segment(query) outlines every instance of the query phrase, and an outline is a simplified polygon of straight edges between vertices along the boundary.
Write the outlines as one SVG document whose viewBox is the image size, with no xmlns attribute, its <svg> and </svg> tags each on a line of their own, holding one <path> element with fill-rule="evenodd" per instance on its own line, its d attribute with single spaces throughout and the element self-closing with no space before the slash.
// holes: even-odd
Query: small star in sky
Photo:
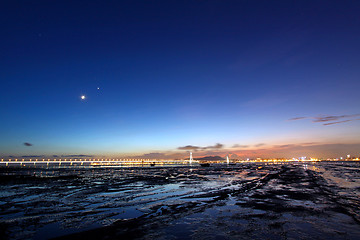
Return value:
<svg viewBox="0 0 360 240">
<path fill-rule="evenodd" d="M 81 100 L 85 100 L 86 98 L 86 96 L 85 95 L 81 95 L 80 99 L 81 97 Z"/>
</svg>

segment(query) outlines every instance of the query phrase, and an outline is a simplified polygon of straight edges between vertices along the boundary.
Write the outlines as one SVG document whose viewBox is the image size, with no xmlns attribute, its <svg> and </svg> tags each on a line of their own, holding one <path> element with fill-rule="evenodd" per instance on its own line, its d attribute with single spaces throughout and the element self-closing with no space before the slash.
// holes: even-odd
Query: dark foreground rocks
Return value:
<svg viewBox="0 0 360 240">
<path fill-rule="evenodd" d="M 32 196 L 27 202 L 13 196 L 1 197 L 0 202 L 10 201 L 0 206 L 7 214 L 3 213 L 0 225 L 3 235 L 10 239 L 23 239 L 27 238 L 42 239 L 52 238 L 59 239 L 360 239 L 360 204 L 359 199 L 360 179 L 356 163 L 346 165 L 337 163 L 318 163 L 316 164 L 278 164 L 272 165 L 260 164 L 228 166 L 220 165 L 205 168 L 199 167 L 159 168 L 111 170 L 100 169 L 64 172 L 42 176 L 39 181 L 39 176 L 17 178 L 14 182 L 7 176 L 8 187 L 19 189 L 24 186 L 33 190 L 22 190 L 23 197 Z M 20 216 L 20 217 L 4 220 L 4 216 Z M 46 176 L 53 177 L 51 184 Z M 57 226 L 49 230 L 46 230 L 48 226 Z M 25 234 L 15 232 L 25 230 Z M 10 207 L 12 199 L 14 207 Z"/>
<path fill-rule="evenodd" d="M 270 171 L 263 176 L 249 181 L 232 182 L 235 186 L 183 197 L 192 200 L 183 204 L 165 205 L 160 205 L 147 214 L 135 219 L 117 221 L 113 225 L 103 228 L 66 236 L 59 239 L 77 239 L 81 238 L 92 239 L 359 239 L 360 228 L 358 215 L 359 205 L 354 206 L 352 202 L 343 198 L 337 194 L 337 189 L 332 189 L 323 177 L 315 171 L 299 165 L 295 166 L 282 166 Z"/>
</svg>

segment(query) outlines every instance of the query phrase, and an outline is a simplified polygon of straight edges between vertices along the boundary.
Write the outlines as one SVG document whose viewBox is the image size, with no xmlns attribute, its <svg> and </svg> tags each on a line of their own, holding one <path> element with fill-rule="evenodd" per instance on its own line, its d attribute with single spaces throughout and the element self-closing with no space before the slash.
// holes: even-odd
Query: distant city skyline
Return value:
<svg viewBox="0 0 360 240">
<path fill-rule="evenodd" d="M 2 157 L 83 155 L 87 156 L 169 158 L 186 156 L 192 150 L 194 157 L 202 156 L 235 154 L 241 157 L 340 157 L 360 155 L 360 70 L 359 66 L 360 58 L 360 3 L 356 1 L 314 1 L 124 1 L 114 2 L 92 1 L 83 2 L 77 1 L 5 1 L 0 9 L 0 26 L 2 30 L 0 62 L 1 67 L 0 110 L 0 153 Z"/>
</svg>

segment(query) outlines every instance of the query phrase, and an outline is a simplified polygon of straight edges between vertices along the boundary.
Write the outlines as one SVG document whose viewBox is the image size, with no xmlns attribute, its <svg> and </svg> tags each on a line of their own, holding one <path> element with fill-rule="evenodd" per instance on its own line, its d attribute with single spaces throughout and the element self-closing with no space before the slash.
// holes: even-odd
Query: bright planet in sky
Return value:
<svg viewBox="0 0 360 240">
<path fill-rule="evenodd" d="M 80 99 L 81 97 L 81 100 L 85 100 L 86 98 L 86 96 L 85 95 L 81 95 Z"/>
</svg>

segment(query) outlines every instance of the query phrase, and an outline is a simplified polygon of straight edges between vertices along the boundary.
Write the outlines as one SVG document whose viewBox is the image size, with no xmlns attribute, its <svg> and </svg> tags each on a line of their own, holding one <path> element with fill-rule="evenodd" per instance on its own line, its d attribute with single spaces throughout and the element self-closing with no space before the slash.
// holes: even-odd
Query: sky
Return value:
<svg viewBox="0 0 360 240">
<path fill-rule="evenodd" d="M 0 115 L 0 155 L 8 157 L 45 156 L 104 156 L 162 158 L 185 158 L 191 150 L 195 156 L 221 155 L 231 154 L 240 158 L 253 157 L 338 157 L 347 154 L 360 156 L 360 30 L 360 1 L 305 0 L 293 1 L 177 1 L 44 1 L 10 0 L 0 2 Z"/>
</svg>

